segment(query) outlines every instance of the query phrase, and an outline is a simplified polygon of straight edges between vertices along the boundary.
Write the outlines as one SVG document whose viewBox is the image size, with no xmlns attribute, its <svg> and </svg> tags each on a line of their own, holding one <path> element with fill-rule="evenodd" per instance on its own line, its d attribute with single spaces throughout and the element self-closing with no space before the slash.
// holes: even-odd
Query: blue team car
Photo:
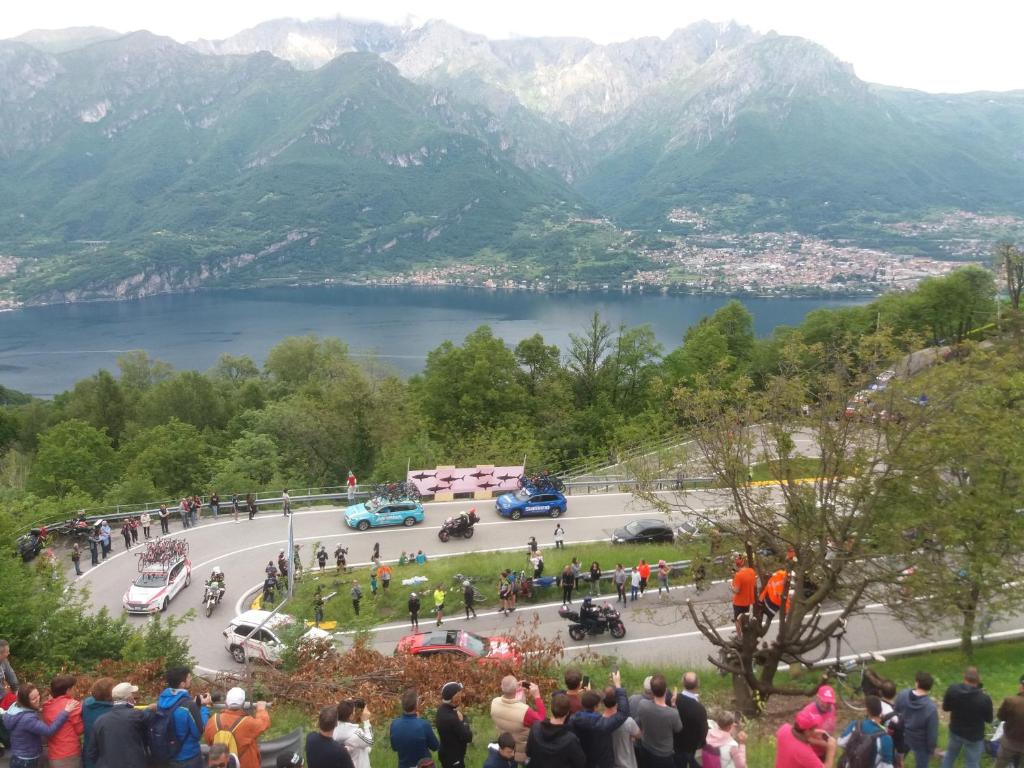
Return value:
<svg viewBox="0 0 1024 768">
<path fill-rule="evenodd" d="M 496 502 L 496 510 L 499 515 L 513 519 L 519 519 L 524 516 L 545 516 L 556 518 L 565 513 L 567 506 L 566 497 L 560 492 L 550 489 L 540 490 L 527 487 L 513 493 L 507 493 L 499 496 Z"/>
<path fill-rule="evenodd" d="M 345 522 L 348 527 L 364 531 L 372 527 L 403 525 L 409 527 L 424 520 L 424 512 L 422 506 L 417 502 L 406 500 L 391 502 L 378 499 L 371 499 L 364 503 L 356 504 L 346 508 L 344 515 Z"/>
</svg>

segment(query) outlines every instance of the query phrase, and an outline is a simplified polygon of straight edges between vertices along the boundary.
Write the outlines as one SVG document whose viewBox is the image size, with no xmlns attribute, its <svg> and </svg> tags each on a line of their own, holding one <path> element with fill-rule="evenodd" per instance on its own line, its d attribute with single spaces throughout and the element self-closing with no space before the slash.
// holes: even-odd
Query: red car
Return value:
<svg viewBox="0 0 1024 768">
<path fill-rule="evenodd" d="M 461 658 L 485 661 L 509 661 L 517 665 L 521 655 L 508 638 L 502 637 L 491 637 L 487 638 L 459 629 L 438 629 L 433 631 L 416 633 L 402 638 L 396 647 L 395 654 L 407 653 L 422 657 L 445 655 Z"/>
</svg>

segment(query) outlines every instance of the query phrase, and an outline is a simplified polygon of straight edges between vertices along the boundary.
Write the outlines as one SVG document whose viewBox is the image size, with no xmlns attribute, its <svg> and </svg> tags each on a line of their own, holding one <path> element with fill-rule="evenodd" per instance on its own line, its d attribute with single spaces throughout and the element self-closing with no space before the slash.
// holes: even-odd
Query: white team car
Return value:
<svg viewBox="0 0 1024 768">
<path fill-rule="evenodd" d="M 285 614 L 271 615 L 271 611 L 259 610 L 248 610 L 234 618 L 223 632 L 225 647 L 236 662 L 243 663 L 248 659 L 274 665 L 279 663 L 285 643 L 280 631 L 295 622 L 294 618 Z M 314 627 L 307 630 L 300 639 L 332 639 L 332 634 Z"/>
<path fill-rule="evenodd" d="M 179 592 L 190 584 L 191 574 L 191 562 L 187 557 L 181 556 L 167 564 L 149 563 L 124 593 L 122 600 L 124 611 L 135 614 L 151 614 L 166 610 L 169 603 Z"/>
</svg>

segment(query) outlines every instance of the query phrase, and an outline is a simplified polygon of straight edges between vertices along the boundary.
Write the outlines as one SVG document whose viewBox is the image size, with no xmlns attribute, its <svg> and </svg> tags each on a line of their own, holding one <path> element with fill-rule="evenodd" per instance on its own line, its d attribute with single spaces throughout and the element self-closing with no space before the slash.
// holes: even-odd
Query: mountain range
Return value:
<svg viewBox="0 0 1024 768">
<path fill-rule="evenodd" d="M 827 50 L 806 39 L 755 32 L 738 24 L 699 22 L 667 36 L 602 45 L 578 38 L 490 40 L 437 20 L 414 28 L 338 18 L 317 21 L 275 20 L 223 40 L 180 43 L 142 31 L 125 35 L 95 27 L 33 32 L 0 43 L 0 294 L 36 302 L 139 295 L 204 286 L 376 277 L 452 263 L 494 265 L 512 274 L 560 281 L 613 282 L 636 268 L 636 251 L 669 233 L 686 236 L 687 227 L 666 218 L 674 208 L 698 210 L 720 233 L 786 229 L 873 244 L 885 241 L 888 223 L 948 210 L 1024 216 L 1024 92 L 932 95 L 866 83 Z"/>
</svg>

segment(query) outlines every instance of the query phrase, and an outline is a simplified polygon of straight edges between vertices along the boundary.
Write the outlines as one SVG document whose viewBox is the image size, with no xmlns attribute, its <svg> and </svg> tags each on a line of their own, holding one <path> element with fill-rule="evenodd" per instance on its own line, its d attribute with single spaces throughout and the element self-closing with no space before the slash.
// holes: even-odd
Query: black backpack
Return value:
<svg viewBox="0 0 1024 768">
<path fill-rule="evenodd" d="M 879 738 L 883 735 L 884 731 L 874 734 L 868 734 L 862 729 L 863 721 L 857 721 L 844 749 L 843 754 L 837 764 L 837 768 L 874 768 Z"/>
<path fill-rule="evenodd" d="M 894 710 L 882 717 L 881 724 L 886 728 L 888 735 L 892 738 L 894 750 L 897 754 L 902 754 L 907 752 L 905 741 L 905 731 L 903 722 L 896 711 Z"/>
<path fill-rule="evenodd" d="M 182 745 L 177 735 L 174 719 L 174 713 L 182 703 L 183 699 L 179 698 L 171 708 L 165 709 L 158 707 L 153 713 L 147 724 L 147 741 L 152 759 L 158 763 L 166 763 L 174 759 L 180 752 Z"/>
</svg>

